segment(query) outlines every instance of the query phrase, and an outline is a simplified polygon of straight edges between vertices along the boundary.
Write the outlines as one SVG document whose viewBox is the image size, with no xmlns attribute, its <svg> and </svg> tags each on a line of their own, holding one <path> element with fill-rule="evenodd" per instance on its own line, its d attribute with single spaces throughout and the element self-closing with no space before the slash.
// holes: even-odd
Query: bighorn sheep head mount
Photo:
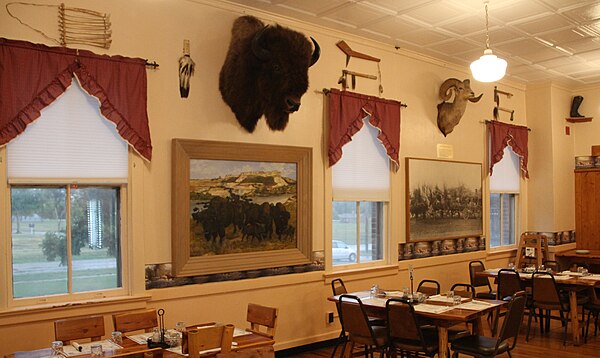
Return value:
<svg viewBox="0 0 600 358">
<path fill-rule="evenodd" d="M 461 81 L 455 78 L 448 78 L 441 86 L 439 92 L 439 97 L 444 101 L 437 105 L 438 111 L 437 121 L 439 130 L 446 136 L 453 131 L 454 127 L 458 124 L 466 109 L 467 100 L 474 103 L 479 101 L 483 95 L 481 93 L 477 98 L 470 87 L 470 80 L 468 79 Z M 454 102 L 446 102 L 452 97 L 452 92 L 454 92 Z"/>
</svg>

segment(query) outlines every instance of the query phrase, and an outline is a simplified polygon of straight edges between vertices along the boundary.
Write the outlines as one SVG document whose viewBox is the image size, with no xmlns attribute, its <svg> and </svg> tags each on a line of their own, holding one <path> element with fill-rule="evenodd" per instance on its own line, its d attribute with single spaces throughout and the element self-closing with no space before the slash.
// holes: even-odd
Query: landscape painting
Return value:
<svg viewBox="0 0 600 358">
<path fill-rule="evenodd" d="M 190 232 L 191 236 L 190 247 L 191 256 L 217 255 L 257 251 L 289 249 L 296 247 L 297 189 L 297 171 L 295 163 L 279 163 L 225 160 L 192 159 L 190 163 Z"/>
<path fill-rule="evenodd" d="M 303 147 L 180 139 L 174 139 L 172 143 L 173 167 L 172 190 L 172 265 L 175 276 L 193 276 L 310 264 L 312 255 L 312 149 Z"/>
<path fill-rule="evenodd" d="M 482 167 L 480 163 L 457 162 L 453 161 L 406 158 L 406 195 L 407 201 L 406 212 L 407 242 L 424 241 L 477 236 L 481 236 L 483 231 L 482 184 Z"/>
</svg>

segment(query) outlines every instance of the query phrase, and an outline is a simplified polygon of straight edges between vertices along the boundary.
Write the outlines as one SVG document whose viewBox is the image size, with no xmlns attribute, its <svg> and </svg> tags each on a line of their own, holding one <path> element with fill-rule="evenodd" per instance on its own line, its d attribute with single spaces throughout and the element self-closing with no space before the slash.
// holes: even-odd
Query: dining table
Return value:
<svg viewBox="0 0 600 358">
<path fill-rule="evenodd" d="M 181 346 L 172 348 L 148 348 L 147 344 L 141 342 L 140 338 L 151 335 L 153 333 L 145 333 L 141 334 L 124 335 L 119 348 L 112 348 L 104 349 L 102 353 L 98 358 L 105 357 L 124 356 L 129 354 L 144 353 L 151 353 L 157 351 L 161 352 L 162 358 L 181 358 L 188 355 L 181 354 Z M 275 342 L 273 337 L 253 331 L 236 328 L 233 339 L 232 351 L 240 351 L 253 348 L 272 346 Z M 43 348 L 41 349 L 26 351 L 18 351 L 6 356 L 6 358 L 44 358 L 52 356 L 52 352 L 51 348 Z M 93 356 L 89 353 L 84 351 L 75 355 L 63 354 L 65 358 L 71 357 L 76 358 L 89 358 Z M 200 356 L 214 356 L 218 351 L 210 351 Z M 99 342 L 104 346 L 110 347 L 111 342 L 104 340 Z M 66 345 L 65 352 L 70 351 L 71 346 L 73 345 Z M 82 346 L 89 346 L 90 342 L 82 344 Z M 203 326 L 206 324 L 202 324 L 198 326 Z"/>
<path fill-rule="evenodd" d="M 414 301 L 413 306 L 417 315 L 421 318 L 424 324 L 431 324 L 436 326 L 438 330 L 438 341 L 439 345 L 438 358 L 446 358 L 448 353 L 448 328 L 455 325 L 468 322 L 473 323 L 475 333 L 482 332 L 483 326 L 483 318 L 490 312 L 495 312 L 500 307 L 508 303 L 504 301 L 481 299 L 474 299 L 462 298 L 461 304 L 454 304 L 453 300 L 443 295 L 429 296 L 425 301 L 419 303 Z M 373 297 L 370 291 L 360 291 L 347 294 L 359 297 L 369 316 L 373 316 L 386 319 L 386 303 L 388 299 L 402 297 L 403 293 L 399 291 L 389 290 L 382 290 L 382 293 Z M 339 302 L 340 295 L 328 297 L 328 301 Z"/>
<path fill-rule="evenodd" d="M 600 275 L 596 274 L 584 274 L 580 272 L 565 271 L 552 274 L 558 287 L 563 290 L 567 291 L 569 295 L 569 300 L 572 329 L 572 338 L 575 345 L 581 345 L 582 341 L 579 325 L 577 297 L 577 293 L 595 287 L 600 287 Z M 497 278 L 500 268 L 494 268 L 475 273 L 475 275 L 492 278 Z M 525 285 L 529 285 L 532 279 L 533 271 L 527 273 L 519 268 L 518 272 L 521 280 Z"/>
</svg>

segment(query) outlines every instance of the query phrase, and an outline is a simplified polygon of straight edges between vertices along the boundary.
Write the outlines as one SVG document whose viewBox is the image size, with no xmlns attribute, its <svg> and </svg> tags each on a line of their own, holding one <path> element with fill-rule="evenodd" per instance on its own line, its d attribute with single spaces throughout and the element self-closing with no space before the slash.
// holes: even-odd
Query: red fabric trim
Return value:
<svg viewBox="0 0 600 358">
<path fill-rule="evenodd" d="M 329 166 L 334 165 L 342 156 L 342 147 L 351 140 L 352 136 L 362 128 L 364 116 L 371 115 L 369 123 L 379 129 L 378 138 L 386 150 L 389 157 L 395 164 L 395 170 L 399 169 L 400 123 L 400 102 L 356 93 L 331 89 L 329 96 L 329 146 L 328 150 Z"/>
<path fill-rule="evenodd" d="M 5 145 L 24 131 L 28 125 L 40 116 L 40 111 L 60 96 L 70 86 L 74 73 L 78 78 L 82 87 L 91 95 L 99 98 L 101 113 L 109 120 L 115 123 L 119 134 L 143 157 L 150 161 L 152 154 L 152 150 L 147 113 L 147 84 L 145 68 L 145 60 L 127 58 L 120 56 L 97 55 L 89 51 L 47 46 L 27 42 L 0 38 L 0 116 L 0 146 Z"/>
<path fill-rule="evenodd" d="M 490 163 L 489 174 L 492 175 L 494 165 L 502 159 L 504 148 L 508 145 L 510 145 L 514 153 L 520 157 L 520 167 L 523 178 L 529 178 L 527 164 L 528 166 L 528 128 L 524 126 L 520 126 L 494 121 L 488 122 L 488 127 L 490 142 Z"/>
</svg>

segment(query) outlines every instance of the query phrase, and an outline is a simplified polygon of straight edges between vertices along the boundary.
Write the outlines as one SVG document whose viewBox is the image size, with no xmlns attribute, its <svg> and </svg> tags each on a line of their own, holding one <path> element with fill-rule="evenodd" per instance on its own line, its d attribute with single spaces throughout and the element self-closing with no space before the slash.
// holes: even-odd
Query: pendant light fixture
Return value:
<svg viewBox="0 0 600 358">
<path fill-rule="evenodd" d="M 486 27 L 486 48 L 483 55 L 477 60 L 470 64 L 472 74 L 475 80 L 482 82 L 494 82 L 499 80 L 504 77 L 507 66 L 507 62 L 493 54 L 490 48 L 489 33 L 489 27 L 488 10 L 489 0 L 484 0 Z"/>
</svg>

